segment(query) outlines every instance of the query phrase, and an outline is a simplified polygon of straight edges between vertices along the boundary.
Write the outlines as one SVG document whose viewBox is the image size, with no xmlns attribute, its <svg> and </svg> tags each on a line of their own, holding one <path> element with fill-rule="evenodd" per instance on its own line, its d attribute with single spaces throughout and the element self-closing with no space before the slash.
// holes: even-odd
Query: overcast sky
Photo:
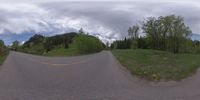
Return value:
<svg viewBox="0 0 200 100">
<path fill-rule="evenodd" d="M 169 15 L 173 14 L 183 16 L 186 24 L 192 29 L 193 33 L 200 34 L 200 1 L 196 0 L 143 0 L 121 1 L 119 0 L 111 1 L 103 0 L 105 1 L 92 0 L 93 2 L 86 0 L 78 0 L 74 1 L 66 0 L 0 0 L 0 39 L 2 39 L 8 44 L 15 40 L 19 40 L 21 42 L 26 40 L 35 33 L 39 33 L 48 36 L 59 34 L 67 32 L 76 31 L 83 27 L 84 30 L 90 34 L 97 36 L 105 42 L 123 38 L 127 35 L 127 31 L 128 27 L 137 23 L 143 20 L 144 18 L 153 16 L 154 17 Z"/>
</svg>

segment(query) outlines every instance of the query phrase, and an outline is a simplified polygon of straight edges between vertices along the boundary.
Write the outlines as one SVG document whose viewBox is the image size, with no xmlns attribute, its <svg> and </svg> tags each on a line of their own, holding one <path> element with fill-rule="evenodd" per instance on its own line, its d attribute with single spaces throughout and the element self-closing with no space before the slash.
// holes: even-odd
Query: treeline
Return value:
<svg viewBox="0 0 200 100">
<path fill-rule="evenodd" d="M 140 37 L 138 38 L 137 39 L 137 45 L 136 42 L 131 38 L 126 39 L 128 38 L 126 38 L 122 40 L 117 40 L 112 43 L 110 47 L 113 49 L 136 49 L 137 48 L 146 49 L 151 47 L 148 47 L 148 45 L 147 41 L 145 37 Z"/>
<path fill-rule="evenodd" d="M 51 37 L 47 37 L 44 44 L 45 48 L 47 52 L 60 45 L 65 48 L 67 48 L 65 49 L 69 48 L 69 43 L 70 45 L 73 41 L 73 38 L 78 35 L 77 33 L 73 32 L 69 33 L 60 35 L 53 36 Z"/>
<path fill-rule="evenodd" d="M 43 54 L 50 51 L 55 48 L 59 46 L 60 47 L 66 48 L 67 49 L 69 44 L 71 44 L 73 40 L 74 37 L 78 35 L 77 33 L 71 32 L 72 33 L 67 33 L 59 35 L 52 36 L 48 37 L 45 37 L 39 34 L 36 34 L 33 36 L 21 46 L 20 47 L 19 51 L 21 51 L 34 54 Z"/>
<path fill-rule="evenodd" d="M 72 48 L 72 47 L 76 49 L 80 54 L 89 53 L 98 52 L 102 50 L 105 46 L 99 39 L 93 36 L 84 34 L 85 33 L 78 33 L 72 32 L 70 33 L 69 33 L 58 35 L 47 37 L 45 37 L 39 34 L 36 34 L 33 36 L 27 41 L 22 45 L 19 45 L 19 42 L 15 41 L 14 40 L 12 47 L 11 45 L 12 50 L 14 50 L 28 53 L 42 55 L 49 52 L 50 51 L 55 49 L 56 48 L 66 48 L 64 49 Z"/>
<path fill-rule="evenodd" d="M 152 49 L 168 51 L 175 53 L 195 52 L 199 52 L 199 42 L 190 40 L 192 32 L 189 27 L 185 25 L 183 18 L 183 17 L 172 15 L 169 16 L 161 16 L 157 18 L 155 17 L 150 17 L 145 19 L 141 25 L 136 24 L 128 29 L 129 37 L 128 39 L 118 40 L 114 42 L 111 44 L 111 48 L 122 49 L 130 49 L 130 48 L 134 49 L 138 48 L 147 49 Z M 141 32 L 145 33 L 145 36 L 140 36 L 139 32 Z"/>
</svg>

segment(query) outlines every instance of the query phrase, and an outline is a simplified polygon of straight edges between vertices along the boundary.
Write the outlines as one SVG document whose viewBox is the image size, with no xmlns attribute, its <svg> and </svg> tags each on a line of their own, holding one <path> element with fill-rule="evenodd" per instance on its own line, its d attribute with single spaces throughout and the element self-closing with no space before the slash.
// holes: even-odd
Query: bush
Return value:
<svg viewBox="0 0 200 100">
<path fill-rule="evenodd" d="M 0 56 L 4 56 L 8 54 L 8 50 L 4 43 L 4 41 L 0 40 Z"/>
<path fill-rule="evenodd" d="M 93 36 L 82 34 L 79 35 L 75 37 L 72 46 L 73 44 L 76 49 L 77 49 L 78 53 L 83 54 L 89 53 L 100 52 L 102 50 L 103 50 L 104 47 L 102 42 L 97 38 Z"/>
<path fill-rule="evenodd" d="M 26 48 L 20 47 L 18 50 L 18 51 L 26 53 L 34 54 L 39 55 L 43 55 L 45 52 L 46 51 L 45 48 L 44 48 L 42 43 L 37 43 L 39 44 L 29 47 L 31 48 Z"/>
</svg>

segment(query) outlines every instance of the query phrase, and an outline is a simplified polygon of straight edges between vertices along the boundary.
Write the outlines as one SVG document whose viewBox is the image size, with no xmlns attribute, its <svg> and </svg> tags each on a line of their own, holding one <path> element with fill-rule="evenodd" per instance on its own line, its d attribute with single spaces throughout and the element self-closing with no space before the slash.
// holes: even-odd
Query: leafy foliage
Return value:
<svg viewBox="0 0 200 100">
<path fill-rule="evenodd" d="M 126 39 L 126 38 L 123 40 L 119 40 L 115 41 L 111 44 L 111 48 L 118 49 L 130 49 L 131 48 L 132 40 L 133 39 Z"/>
<path fill-rule="evenodd" d="M 93 36 L 83 34 L 79 34 L 81 35 L 75 37 L 72 45 L 74 45 L 74 46 L 80 54 L 89 53 L 99 52 L 99 51 L 103 50 L 104 47 L 102 42 L 97 38 Z"/>
<path fill-rule="evenodd" d="M 63 46 L 64 48 L 68 48 L 69 47 L 69 43 L 70 45 L 73 41 L 73 39 L 76 35 L 77 37 L 77 33 L 73 32 L 69 33 L 63 34 L 62 35 L 58 35 L 50 37 L 48 37 L 45 39 L 44 46 L 47 52 L 48 51 L 49 51 L 58 46 Z"/>
<path fill-rule="evenodd" d="M 39 34 L 36 34 L 33 36 L 27 41 L 23 44 L 23 48 L 30 48 L 41 43 L 44 43 L 45 37 Z"/>
<path fill-rule="evenodd" d="M 67 49 L 69 44 L 72 43 L 73 39 L 77 34 L 77 33 L 72 32 L 70 33 L 66 33 L 61 35 L 57 35 L 49 37 L 45 37 L 39 34 L 36 34 L 29 39 L 29 40 L 25 42 L 19 50 L 20 51 L 28 53 L 42 55 L 54 49 L 55 48 L 59 47 L 63 47 L 63 48 Z"/>
<path fill-rule="evenodd" d="M 190 39 L 191 34 L 192 32 L 189 27 L 186 26 L 182 17 L 173 15 L 169 15 L 171 16 L 161 16 L 157 18 L 153 17 L 148 17 L 150 18 L 145 19 L 141 28 L 146 34 L 146 37 L 138 37 L 138 30 L 140 29 L 138 25 L 137 25 L 130 27 L 129 26 L 128 32 L 130 37 L 131 43 L 128 43 L 127 45 L 127 39 L 125 38 L 124 40 L 118 41 L 112 42 L 114 43 L 110 46 L 113 48 L 122 49 L 136 48 L 140 48 L 147 49 L 145 48 L 160 50 L 170 51 L 174 53 L 191 52 L 191 50 L 193 43 Z"/>
<path fill-rule="evenodd" d="M 19 47 L 19 41 L 14 41 L 12 44 L 11 49 L 15 51 L 17 51 Z"/>
<path fill-rule="evenodd" d="M 7 48 L 5 45 L 3 40 L 0 40 L 0 56 L 2 56 L 6 54 L 7 54 L 8 49 Z"/>
<path fill-rule="evenodd" d="M 45 37 L 39 34 L 36 34 L 33 36 L 20 47 L 18 51 L 24 52 L 28 53 L 41 55 L 42 54 L 46 51 L 44 47 Z"/>
<path fill-rule="evenodd" d="M 2 64 L 5 59 L 7 54 L 8 54 L 8 50 L 6 46 L 5 45 L 3 40 L 0 40 L 0 66 Z"/>
<path fill-rule="evenodd" d="M 78 33 L 72 32 L 70 33 L 62 34 L 49 37 L 45 37 L 41 35 L 37 34 L 32 37 L 22 45 L 19 49 L 19 51 L 25 52 L 28 53 L 41 55 L 54 56 L 61 56 L 62 54 L 65 55 L 75 55 L 78 53 L 80 54 L 97 52 L 102 50 L 105 46 L 100 40 L 95 37 L 89 35 L 85 35 L 82 33 Z M 84 32 L 82 28 L 80 32 Z M 77 52 L 70 52 L 72 51 L 79 51 Z M 74 46 L 71 46 L 72 42 Z"/>
<path fill-rule="evenodd" d="M 184 21 L 182 17 L 173 15 L 169 15 L 171 16 L 166 16 L 164 17 L 162 16 L 158 18 L 152 17 L 147 18 L 144 22 L 143 27 L 142 27 L 144 32 L 147 33 L 147 38 L 149 38 L 152 45 L 151 44 L 151 48 L 156 49 L 168 50 L 175 53 L 178 53 L 181 48 L 181 44 L 186 42 L 183 41 L 188 38 L 192 32 L 189 27 L 187 27 L 184 23 Z"/>
</svg>

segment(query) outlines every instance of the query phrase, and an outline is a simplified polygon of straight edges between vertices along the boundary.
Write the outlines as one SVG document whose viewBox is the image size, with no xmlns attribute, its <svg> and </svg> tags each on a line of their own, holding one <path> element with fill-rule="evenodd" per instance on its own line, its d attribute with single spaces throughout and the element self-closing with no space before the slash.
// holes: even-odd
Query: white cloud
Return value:
<svg viewBox="0 0 200 100">
<path fill-rule="evenodd" d="M 30 4 L 13 4 L 12 8 L 11 6 L 7 4 L 4 3 L 0 4 L 0 11 L 2 15 L 5 15 L 5 17 L 0 17 L 0 20 L 2 20 L 4 21 L 0 22 L 0 34 L 7 34 L 8 31 L 10 35 L 10 33 L 13 34 L 25 34 L 31 32 L 37 33 L 50 32 L 55 32 L 55 34 L 62 33 L 63 33 L 69 30 L 69 29 L 74 30 L 78 30 L 81 28 L 85 28 L 83 29 L 90 33 L 103 33 L 106 35 L 110 35 L 112 32 L 113 31 L 109 29 L 102 25 L 101 24 L 89 21 L 88 19 L 84 17 L 80 17 L 74 18 L 69 16 L 61 15 L 57 15 L 52 12 L 52 11 L 42 7 L 40 5 Z"/>
<path fill-rule="evenodd" d="M 48 12 L 43 9 L 42 9 L 35 5 L 27 4 L 13 4 L 12 7 L 10 5 L 6 4 L 0 4 L 0 11 L 3 16 L 5 16 L 6 17 L 1 17 L 1 20 L 5 20 L 2 22 L 0 22 L 0 30 L 1 34 L 6 31 L 8 31 L 12 33 L 20 34 L 24 32 L 33 31 L 38 32 L 42 31 L 46 31 L 48 29 L 40 26 L 45 25 L 43 18 L 48 18 Z"/>
<path fill-rule="evenodd" d="M 7 0 L 1 0 L 0 7 L 0 35 L 9 33 L 10 34 L 20 34 L 24 33 L 25 34 L 30 32 L 41 33 L 47 32 L 52 34 L 53 33 L 57 34 L 77 30 L 79 30 L 81 27 L 88 32 L 96 36 L 105 41 L 111 41 L 122 38 L 127 36 L 127 28 L 132 25 L 146 17 L 153 16 L 158 17 L 156 16 L 175 14 L 183 16 L 185 18 L 186 24 L 190 26 L 195 33 L 200 33 L 200 28 L 199 30 L 200 22 L 199 14 L 200 10 L 200 2 L 197 0 L 187 1 L 189 0 L 165 0 L 161 1 L 157 0 L 129 0 L 132 2 L 125 2 L 121 0 L 116 0 L 121 2 L 120 3 L 108 2 L 60 2 L 63 1 L 70 1 L 68 0 L 59 0 L 61 1 L 53 0 Z M 16 3 L 12 3 L 12 6 L 8 3 L 15 2 Z M 85 0 L 83 1 L 89 1 Z"/>
<path fill-rule="evenodd" d="M 22 45 L 26 42 L 24 41 L 23 41 L 19 44 Z"/>
</svg>

